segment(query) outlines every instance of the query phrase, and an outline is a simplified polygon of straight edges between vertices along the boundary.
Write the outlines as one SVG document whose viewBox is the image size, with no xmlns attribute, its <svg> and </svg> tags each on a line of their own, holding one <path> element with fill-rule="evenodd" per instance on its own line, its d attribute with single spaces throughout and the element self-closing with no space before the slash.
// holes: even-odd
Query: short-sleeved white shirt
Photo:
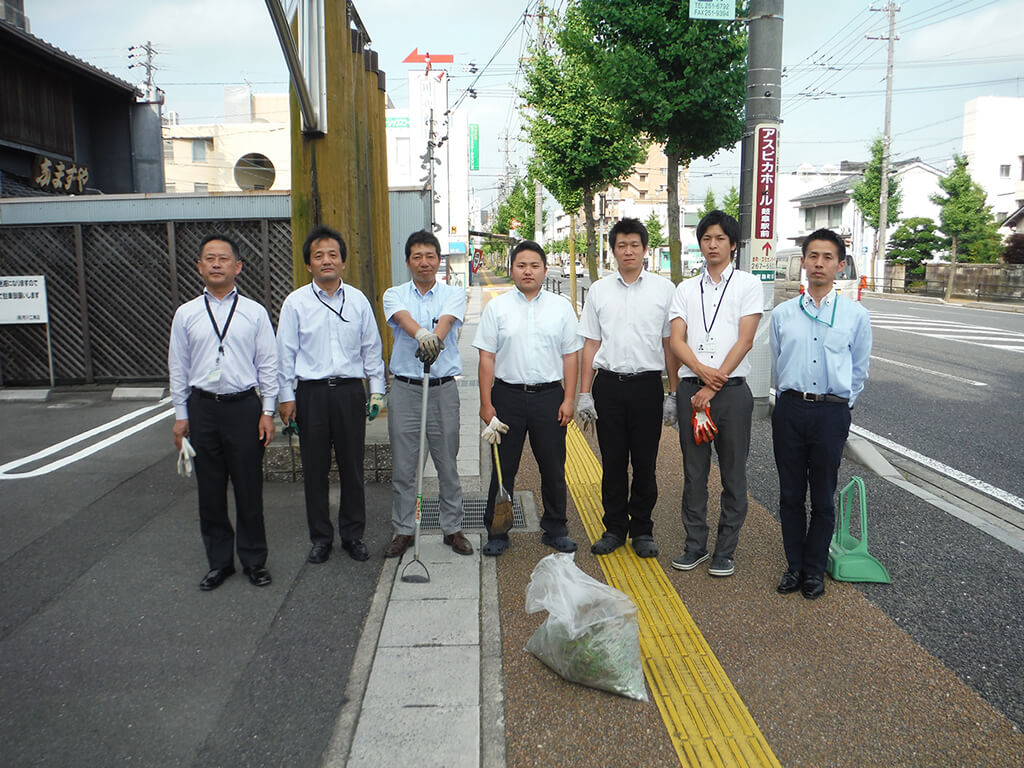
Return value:
<svg viewBox="0 0 1024 768">
<path fill-rule="evenodd" d="M 663 339 L 670 336 L 669 307 L 676 289 L 671 281 L 659 275 L 642 270 L 634 283 L 626 283 L 618 272 L 600 279 L 592 285 L 587 295 L 580 321 L 579 334 L 585 338 L 600 341 L 601 345 L 595 356 L 594 368 L 626 374 L 663 370 L 665 365 Z"/>
<path fill-rule="evenodd" d="M 481 316 L 472 346 L 495 354 L 495 377 L 509 383 L 534 385 L 563 380 L 563 355 L 578 351 L 582 346 L 576 315 L 568 299 L 542 289 L 533 300 L 529 300 L 516 287 L 488 302 Z"/>
<path fill-rule="evenodd" d="M 739 324 L 742 317 L 762 314 L 764 301 L 762 284 L 755 275 L 737 269 L 731 265 L 722 272 L 720 283 L 715 283 L 704 269 L 700 275 L 684 281 L 677 286 L 669 311 L 670 321 L 678 317 L 685 321 L 687 328 L 686 342 L 701 363 L 714 368 L 719 368 L 738 339 Z M 739 377 L 748 376 L 752 367 L 748 353 L 729 375 Z M 693 377 L 697 374 L 682 364 L 679 369 L 679 377 Z"/>
</svg>

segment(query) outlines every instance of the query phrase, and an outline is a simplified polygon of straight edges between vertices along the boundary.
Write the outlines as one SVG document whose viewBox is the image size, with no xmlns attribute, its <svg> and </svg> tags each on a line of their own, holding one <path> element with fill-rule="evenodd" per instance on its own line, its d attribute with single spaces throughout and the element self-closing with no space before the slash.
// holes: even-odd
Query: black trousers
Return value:
<svg viewBox="0 0 1024 768">
<path fill-rule="evenodd" d="M 779 509 L 784 548 L 789 568 L 811 576 L 823 576 L 827 565 L 829 546 L 835 527 L 835 494 L 842 455 L 851 422 L 851 413 L 848 405 L 841 403 L 812 403 L 793 398 L 777 396 L 772 419 L 774 452 L 780 484 Z M 809 486 L 811 507 L 809 524 L 805 505 Z"/>
<path fill-rule="evenodd" d="M 264 446 L 258 434 L 262 403 L 255 393 L 242 400 L 227 402 L 204 398 L 194 391 L 188 399 L 189 439 L 196 452 L 194 463 L 198 490 L 200 526 L 210 569 L 220 569 L 233 565 L 235 548 L 243 568 L 265 565 L 267 553 L 262 494 Z M 227 487 L 229 478 L 234 492 L 236 515 L 237 537 L 228 514 Z"/>
<path fill-rule="evenodd" d="M 363 479 L 365 442 L 366 396 L 362 381 L 354 380 L 332 386 L 324 382 L 300 382 L 296 391 L 296 421 L 299 428 L 300 454 L 302 459 L 306 508 L 310 540 L 315 543 L 333 543 L 334 531 L 329 514 L 329 474 L 333 451 L 339 474 L 341 494 L 338 512 L 338 534 L 344 542 L 363 538 L 365 527 L 365 495 Z"/>
<path fill-rule="evenodd" d="M 558 410 L 564 397 L 564 389 L 560 386 L 533 393 L 526 392 L 496 383 L 492 390 L 492 401 L 499 419 L 509 426 L 508 434 L 503 435 L 498 447 L 505 489 L 512 495 L 526 437 L 529 436 L 531 448 L 540 471 L 543 512 L 540 524 L 542 529 L 552 537 L 566 536 L 568 531 L 566 519 L 567 491 L 565 476 L 566 444 L 566 428 L 558 423 Z M 497 474 L 493 466 L 483 522 L 489 531 L 493 516 L 498 484 Z M 507 539 L 506 535 L 488 537 Z"/>
<path fill-rule="evenodd" d="M 606 530 L 622 539 L 651 535 L 653 530 L 652 512 L 658 497 L 656 466 L 661 433 L 664 394 L 660 373 L 623 380 L 610 373 L 599 371 L 593 381 L 592 392 L 598 416 L 596 427 L 602 462 L 602 502 L 604 511 L 603 522 Z M 632 483 L 630 488 L 628 472 L 632 462 Z"/>
</svg>

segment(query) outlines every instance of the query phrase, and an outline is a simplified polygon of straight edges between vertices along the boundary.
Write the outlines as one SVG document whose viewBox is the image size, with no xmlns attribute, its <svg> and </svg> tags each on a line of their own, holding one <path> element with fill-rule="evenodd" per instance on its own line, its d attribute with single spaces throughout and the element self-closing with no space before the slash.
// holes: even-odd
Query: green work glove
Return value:
<svg viewBox="0 0 1024 768">
<path fill-rule="evenodd" d="M 383 407 L 384 395 L 375 393 L 370 395 L 367 410 L 368 420 L 373 421 L 379 414 Z"/>
</svg>

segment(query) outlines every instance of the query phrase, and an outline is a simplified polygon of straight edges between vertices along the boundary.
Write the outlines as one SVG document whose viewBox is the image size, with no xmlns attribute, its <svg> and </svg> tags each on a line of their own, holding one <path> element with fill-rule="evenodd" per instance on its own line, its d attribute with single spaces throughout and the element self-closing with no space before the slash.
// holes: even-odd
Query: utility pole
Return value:
<svg viewBox="0 0 1024 768">
<path fill-rule="evenodd" d="M 152 46 L 151 41 L 147 41 L 145 45 L 139 46 L 134 45 L 129 47 L 129 59 L 133 60 L 129 67 L 129 69 L 144 67 L 146 72 L 146 100 L 151 102 L 156 100 L 155 95 L 155 87 L 153 79 L 153 72 L 156 68 L 153 63 L 153 57 L 156 52 Z M 144 53 L 145 57 L 145 62 L 139 62 L 133 61 L 139 57 Z M 135 54 L 136 50 L 143 53 Z"/>
<path fill-rule="evenodd" d="M 543 231 L 543 186 L 539 180 L 535 179 L 534 194 L 534 220 L 535 224 L 534 231 L 534 235 L 535 241 L 543 247 L 544 240 Z M 545 43 L 544 38 L 544 7 L 542 4 L 538 10 L 538 48 L 543 49 Z"/>
<path fill-rule="evenodd" d="M 870 263 L 868 272 L 871 285 L 874 290 L 875 270 L 875 263 L 880 255 L 884 256 L 887 239 L 888 220 L 889 176 L 891 140 L 891 109 L 894 66 L 895 13 L 901 10 L 891 1 L 883 8 L 870 8 L 871 11 L 888 13 L 888 34 L 887 38 L 888 43 L 883 148 L 880 179 L 879 217 L 875 253 Z"/>
</svg>

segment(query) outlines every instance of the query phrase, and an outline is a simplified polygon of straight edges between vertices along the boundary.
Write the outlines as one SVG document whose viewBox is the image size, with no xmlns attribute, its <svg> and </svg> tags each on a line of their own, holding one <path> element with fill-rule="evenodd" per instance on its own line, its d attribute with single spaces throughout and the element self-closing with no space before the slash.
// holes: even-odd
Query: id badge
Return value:
<svg viewBox="0 0 1024 768">
<path fill-rule="evenodd" d="M 696 353 L 714 354 L 717 350 L 717 342 L 710 337 L 707 337 L 703 340 L 698 342 Z"/>
<path fill-rule="evenodd" d="M 210 370 L 210 371 L 207 377 L 207 384 L 215 384 L 219 382 L 221 378 L 221 369 L 219 363 Z"/>
</svg>

